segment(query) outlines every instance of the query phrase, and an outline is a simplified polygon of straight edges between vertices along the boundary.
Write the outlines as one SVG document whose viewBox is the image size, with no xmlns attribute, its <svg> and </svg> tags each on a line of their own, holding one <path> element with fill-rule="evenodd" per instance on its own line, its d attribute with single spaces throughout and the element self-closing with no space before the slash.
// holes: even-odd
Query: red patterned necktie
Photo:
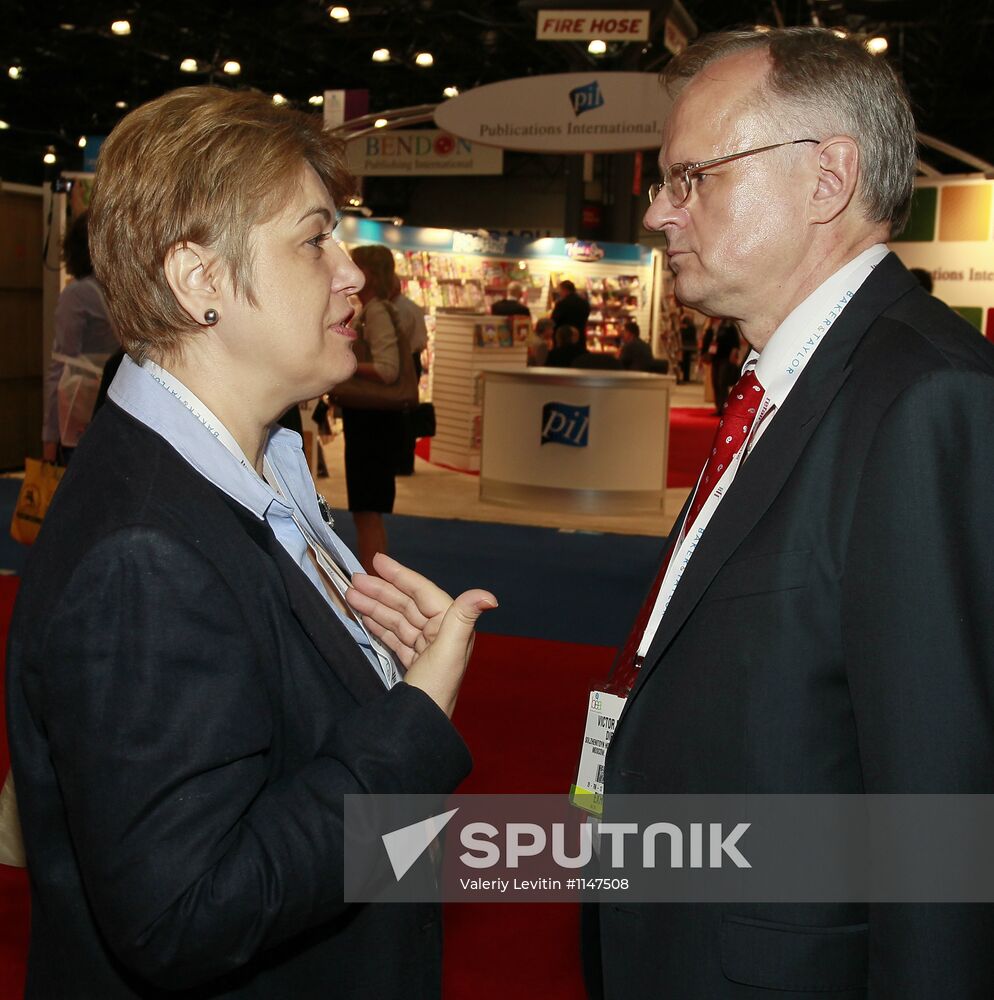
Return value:
<svg viewBox="0 0 994 1000">
<path fill-rule="evenodd" d="M 685 532 L 689 529 L 730 461 L 747 440 L 765 392 L 755 375 L 753 369 L 740 378 L 730 393 L 712 444 L 712 450 L 699 487 L 687 517 Z M 626 697 L 635 682 L 640 664 L 637 652 L 663 582 L 668 565 L 669 558 L 662 564 L 615 663 L 605 690 Z"/>
<path fill-rule="evenodd" d="M 749 369 L 737 382 L 730 393 L 712 443 L 712 448 L 695 496 L 685 522 L 684 533 L 689 531 L 700 511 L 734 457 L 747 441 L 764 394 L 764 390 L 753 369 Z"/>
</svg>

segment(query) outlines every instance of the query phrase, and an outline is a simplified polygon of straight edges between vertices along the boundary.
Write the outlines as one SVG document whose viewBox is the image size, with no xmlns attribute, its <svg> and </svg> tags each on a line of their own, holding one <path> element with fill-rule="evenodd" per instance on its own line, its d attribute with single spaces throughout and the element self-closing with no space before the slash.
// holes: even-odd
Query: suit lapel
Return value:
<svg viewBox="0 0 994 1000">
<path fill-rule="evenodd" d="M 871 323 L 893 302 L 915 285 L 915 280 L 892 253 L 882 261 L 857 292 L 798 379 L 780 411 L 740 469 L 709 524 L 680 581 L 651 644 L 627 703 L 632 703 L 717 574 L 769 508 L 787 480 L 817 426 L 849 374 L 851 356 Z M 687 506 L 676 524 L 681 525 Z"/>
<path fill-rule="evenodd" d="M 301 569 L 293 560 L 266 524 L 264 532 L 264 547 L 276 564 L 285 586 L 291 610 L 303 630 L 330 668 L 361 705 L 384 693 L 385 687 L 367 658 L 343 624 Z"/>
</svg>

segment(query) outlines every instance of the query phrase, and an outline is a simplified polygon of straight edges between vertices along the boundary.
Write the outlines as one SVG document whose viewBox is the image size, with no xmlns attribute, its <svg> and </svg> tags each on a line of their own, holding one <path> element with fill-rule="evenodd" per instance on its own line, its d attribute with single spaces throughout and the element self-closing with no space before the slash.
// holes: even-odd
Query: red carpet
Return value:
<svg viewBox="0 0 994 1000">
<path fill-rule="evenodd" d="M 27 879 L 25 870 L 0 865 L 0 1000 L 14 1000 L 23 996 L 29 928 L 29 901 Z M 16 577 L 0 576 L 0 665 L 4 664 L 7 633 L 18 582 Z M 5 672 L 0 669 L 0 783 L 6 778 L 9 765 L 3 698 Z"/>
<path fill-rule="evenodd" d="M 474 755 L 475 769 L 459 791 L 479 793 L 567 793 L 577 761 L 587 690 L 606 675 L 614 649 L 480 633 L 454 719 Z M 445 910 L 444 1000 L 502 1000 L 507 997 L 549 1000 L 582 1000 L 585 995 L 580 975 L 578 907 L 567 904 L 451 904 Z M 22 996 L 28 935 L 28 884 L 23 871 L 0 866 L 0 1000 L 13 1000 Z M 0 577 L 0 663 L 17 579 Z M 7 774 L 6 736 L 0 712 L 0 775 Z"/>
<path fill-rule="evenodd" d="M 667 483 L 668 488 L 682 487 L 692 488 L 695 484 L 707 457 L 718 419 L 709 407 L 673 407 L 670 412 L 670 432 Z"/>
<path fill-rule="evenodd" d="M 667 488 L 681 487 L 690 488 L 695 485 L 708 453 L 717 423 L 717 418 L 709 407 L 675 407 L 670 409 L 670 431 Z M 431 438 L 422 438 L 417 441 L 415 452 L 422 460 L 430 462 Z M 434 463 L 449 469 L 454 467 Z"/>
</svg>

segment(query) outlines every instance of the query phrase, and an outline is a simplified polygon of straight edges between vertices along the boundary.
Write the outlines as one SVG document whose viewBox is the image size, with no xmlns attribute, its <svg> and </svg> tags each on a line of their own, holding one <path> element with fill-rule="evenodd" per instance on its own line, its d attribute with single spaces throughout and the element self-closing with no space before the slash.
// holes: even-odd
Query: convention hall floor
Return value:
<svg viewBox="0 0 994 1000">
<path fill-rule="evenodd" d="M 398 477 L 395 514 L 558 528 L 565 530 L 663 536 L 668 533 L 689 493 L 687 488 L 667 488 L 664 507 L 659 512 L 619 515 L 582 514 L 551 510 L 510 507 L 481 501 L 478 496 L 479 480 L 477 476 L 451 471 L 417 459 L 415 474 L 409 477 Z M 343 467 L 343 437 L 339 434 L 323 447 L 330 476 L 318 480 L 318 486 L 333 508 L 347 509 Z M 675 386 L 670 405 L 680 407 L 705 406 L 701 383 Z"/>
</svg>

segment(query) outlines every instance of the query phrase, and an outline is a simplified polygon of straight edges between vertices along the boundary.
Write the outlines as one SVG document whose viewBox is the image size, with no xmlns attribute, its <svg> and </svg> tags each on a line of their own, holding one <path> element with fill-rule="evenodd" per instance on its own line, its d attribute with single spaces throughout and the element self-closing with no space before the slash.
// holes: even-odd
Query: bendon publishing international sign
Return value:
<svg viewBox="0 0 994 1000">
<path fill-rule="evenodd" d="M 503 155 L 501 150 L 479 144 L 465 138 L 460 138 L 439 130 L 389 130 L 384 129 L 349 141 L 347 145 L 348 168 L 358 176 L 499 174 L 503 173 Z"/>
<path fill-rule="evenodd" d="M 508 80 L 479 87 L 440 104 L 435 113 L 435 122 L 439 127 L 473 142 L 509 149 L 549 152 L 617 152 L 658 147 L 661 128 L 671 102 L 654 73 L 593 72 L 554 74 Z"/>
</svg>

